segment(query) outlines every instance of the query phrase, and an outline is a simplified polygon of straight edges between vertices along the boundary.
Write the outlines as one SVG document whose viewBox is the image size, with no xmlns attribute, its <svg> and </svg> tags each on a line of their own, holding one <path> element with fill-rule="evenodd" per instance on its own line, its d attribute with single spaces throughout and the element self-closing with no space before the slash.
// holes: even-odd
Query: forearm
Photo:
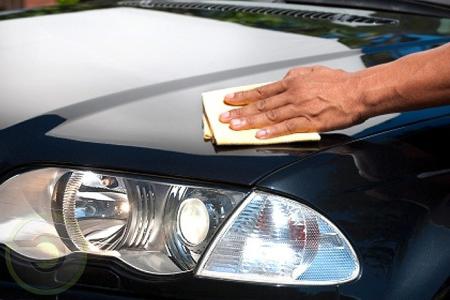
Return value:
<svg viewBox="0 0 450 300">
<path fill-rule="evenodd" d="M 450 43 L 441 47 L 428 51 L 410 55 L 393 62 L 366 69 L 355 73 L 357 79 L 359 92 L 365 108 L 365 117 L 369 117 L 382 114 L 417 109 L 439 105 L 450 104 Z"/>
<path fill-rule="evenodd" d="M 243 106 L 223 113 L 220 118 L 222 122 L 230 124 L 230 128 L 234 130 L 259 129 L 255 137 L 263 139 L 300 132 L 325 132 L 348 127 L 359 123 L 370 117 L 383 114 L 417 109 L 439 105 L 450 104 L 450 44 L 432 50 L 407 56 L 396 61 L 352 73 L 320 66 L 294 68 L 282 80 L 251 90 L 227 95 L 224 100 L 227 104 Z"/>
</svg>

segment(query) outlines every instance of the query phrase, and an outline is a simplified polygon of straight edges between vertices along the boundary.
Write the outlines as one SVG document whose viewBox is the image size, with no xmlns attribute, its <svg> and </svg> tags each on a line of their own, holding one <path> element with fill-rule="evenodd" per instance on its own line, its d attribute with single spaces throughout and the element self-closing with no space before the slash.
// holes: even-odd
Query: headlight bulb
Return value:
<svg viewBox="0 0 450 300">
<path fill-rule="evenodd" d="M 178 227 L 181 236 L 189 245 L 196 246 L 202 243 L 206 238 L 208 234 L 209 230 L 210 222 L 208 209 L 205 205 L 200 199 L 196 198 L 190 198 L 183 201 L 179 207 L 177 219 Z"/>
</svg>

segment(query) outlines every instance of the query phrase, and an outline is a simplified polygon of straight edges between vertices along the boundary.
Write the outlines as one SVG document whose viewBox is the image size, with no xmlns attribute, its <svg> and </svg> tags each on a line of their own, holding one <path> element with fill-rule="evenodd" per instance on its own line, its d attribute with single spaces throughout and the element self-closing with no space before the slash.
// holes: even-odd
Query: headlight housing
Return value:
<svg viewBox="0 0 450 300">
<path fill-rule="evenodd" d="M 0 240 L 19 254 L 38 260 L 53 259 L 75 252 L 89 253 L 116 257 L 137 269 L 154 274 L 173 274 L 192 270 L 214 234 L 222 223 L 245 196 L 243 192 L 174 183 L 144 178 L 70 169 L 45 168 L 20 174 L 8 180 L 0 186 Z M 202 218 L 200 222 L 192 223 L 192 218 Z"/>
<path fill-rule="evenodd" d="M 60 168 L 43 168 L 20 174 L 9 179 L 0 186 L 0 242 L 16 252 L 29 258 L 40 260 L 49 260 L 63 257 L 72 253 L 86 253 L 114 257 L 143 272 L 160 275 L 176 274 L 193 270 L 200 263 L 195 272 L 198 277 L 278 284 L 315 285 L 336 284 L 351 281 L 359 275 L 360 269 L 357 257 L 349 242 L 336 226 L 316 211 L 296 201 L 284 197 L 257 191 L 252 193 L 243 201 L 246 195 L 245 191 L 200 186 L 159 179 L 151 179 L 138 176 Z"/>
</svg>

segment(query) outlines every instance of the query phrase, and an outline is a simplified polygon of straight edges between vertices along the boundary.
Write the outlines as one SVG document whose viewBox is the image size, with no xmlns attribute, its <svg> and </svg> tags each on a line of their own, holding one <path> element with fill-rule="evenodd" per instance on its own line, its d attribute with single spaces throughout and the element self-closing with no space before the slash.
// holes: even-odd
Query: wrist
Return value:
<svg viewBox="0 0 450 300">
<path fill-rule="evenodd" d="M 394 101 L 392 101 L 398 97 L 396 88 L 400 84 L 397 80 L 398 76 L 391 74 L 391 63 L 382 65 L 362 70 L 354 73 L 355 81 L 355 88 L 358 96 L 361 113 L 365 120 L 366 119 L 379 115 L 392 112 Z"/>
</svg>

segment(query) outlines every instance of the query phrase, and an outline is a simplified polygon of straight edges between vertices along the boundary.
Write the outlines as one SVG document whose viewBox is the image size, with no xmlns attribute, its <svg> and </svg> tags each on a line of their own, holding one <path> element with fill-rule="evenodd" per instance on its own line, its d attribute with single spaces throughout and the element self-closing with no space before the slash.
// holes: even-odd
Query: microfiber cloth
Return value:
<svg viewBox="0 0 450 300">
<path fill-rule="evenodd" d="M 224 98 L 227 94 L 240 91 L 248 90 L 267 84 L 267 83 L 236 87 L 206 92 L 202 94 L 204 112 L 203 119 L 203 132 L 205 140 L 211 140 L 218 145 L 261 145 L 312 141 L 316 141 L 320 140 L 320 135 L 317 133 L 298 133 L 267 139 L 258 139 L 254 136 L 258 130 L 256 129 L 237 131 L 230 129 L 228 124 L 225 124 L 219 121 L 219 117 L 221 113 L 238 107 L 228 105 L 224 103 Z"/>
</svg>

